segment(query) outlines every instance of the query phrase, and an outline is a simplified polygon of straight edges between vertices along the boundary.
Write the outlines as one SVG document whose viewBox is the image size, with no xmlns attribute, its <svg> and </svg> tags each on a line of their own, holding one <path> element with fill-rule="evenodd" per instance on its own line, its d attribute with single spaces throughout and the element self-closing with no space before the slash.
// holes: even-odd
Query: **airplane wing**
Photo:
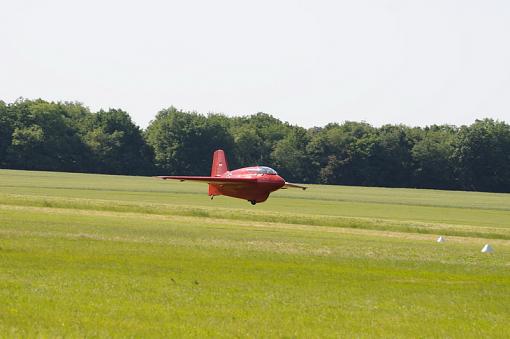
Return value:
<svg viewBox="0 0 510 339">
<path fill-rule="evenodd" d="M 282 188 L 284 189 L 289 188 L 300 188 L 304 190 L 308 189 L 307 188 L 307 187 L 296 184 L 285 182 L 285 184 Z"/>
<path fill-rule="evenodd" d="M 182 181 L 199 181 L 212 184 L 225 185 L 231 185 L 249 183 L 256 183 L 258 178 L 233 178 L 221 177 L 199 176 L 158 176 L 157 178 L 163 179 L 165 180 L 170 179 Z"/>
</svg>

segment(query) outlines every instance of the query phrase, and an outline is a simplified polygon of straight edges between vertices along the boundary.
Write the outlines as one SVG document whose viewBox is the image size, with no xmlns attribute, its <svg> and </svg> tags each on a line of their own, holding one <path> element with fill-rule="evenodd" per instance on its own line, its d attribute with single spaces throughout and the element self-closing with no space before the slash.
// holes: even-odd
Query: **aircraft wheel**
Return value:
<svg viewBox="0 0 510 339">
<path fill-rule="evenodd" d="M 255 206 L 256 202 L 255 200 L 251 200 L 250 202 L 253 206 L 254 204 Z"/>
</svg>

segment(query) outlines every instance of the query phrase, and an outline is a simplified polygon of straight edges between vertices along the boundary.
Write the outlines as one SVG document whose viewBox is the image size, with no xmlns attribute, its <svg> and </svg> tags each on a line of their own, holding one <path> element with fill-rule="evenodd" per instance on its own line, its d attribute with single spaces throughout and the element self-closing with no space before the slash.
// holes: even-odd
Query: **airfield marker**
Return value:
<svg viewBox="0 0 510 339">
<path fill-rule="evenodd" d="M 442 236 L 440 236 L 437 240 L 438 243 L 444 243 L 445 241 L 444 237 Z"/>
<path fill-rule="evenodd" d="M 488 244 L 484 244 L 486 245 L 482 248 L 481 252 L 484 253 L 490 253 L 494 252 L 493 248 Z"/>
</svg>

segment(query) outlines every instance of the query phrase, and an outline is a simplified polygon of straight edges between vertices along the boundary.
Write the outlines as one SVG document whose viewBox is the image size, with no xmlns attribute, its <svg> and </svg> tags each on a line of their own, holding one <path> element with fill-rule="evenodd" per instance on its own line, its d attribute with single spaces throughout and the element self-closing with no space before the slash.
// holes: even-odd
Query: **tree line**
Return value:
<svg viewBox="0 0 510 339">
<path fill-rule="evenodd" d="M 231 168 L 262 164 L 274 167 L 286 180 L 296 182 L 350 185 L 472 190 L 496 192 L 510 192 L 510 124 L 490 119 L 477 120 L 468 126 L 435 125 L 424 127 L 410 127 L 403 125 L 387 125 L 376 127 L 364 122 L 331 123 L 323 127 L 304 128 L 289 124 L 264 113 L 238 117 L 229 117 L 219 114 L 202 115 L 195 112 L 186 112 L 172 107 L 160 110 L 144 131 L 134 124 L 127 112 L 119 109 L 100 110 L 94 113 L 80 103 L 19 99 L 11 104 L 0 101 L 0 164 L 1 168 L 139 175 L 174 174 L 209 175 L 212 151 L 219 148 L 225 149 Z"/>
</svg>

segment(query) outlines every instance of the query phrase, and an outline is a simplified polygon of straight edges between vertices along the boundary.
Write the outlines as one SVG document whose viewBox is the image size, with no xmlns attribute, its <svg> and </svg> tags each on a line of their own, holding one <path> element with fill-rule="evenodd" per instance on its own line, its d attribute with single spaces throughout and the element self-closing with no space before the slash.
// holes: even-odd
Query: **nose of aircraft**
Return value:
<svg viewBox="0 0 510 339">
<path fill-rule="evenodd" d="M 270 191 L 274 191 L 279 189 L 284 186 L 286 181 L 281 177 L 278 175 L 265 175 L 263 176 L 258 178 L 258 182 L 261 186 L 259 187 L 264 187 Z"/>
<path fill-rule="evenodd" d="M 279 187 L 280 188 L 284 186 L 286 181 L 280 176 L 278 175 L 275 176 L 277 177 L 275 181 L 278 183 Z"/>
</svg>

